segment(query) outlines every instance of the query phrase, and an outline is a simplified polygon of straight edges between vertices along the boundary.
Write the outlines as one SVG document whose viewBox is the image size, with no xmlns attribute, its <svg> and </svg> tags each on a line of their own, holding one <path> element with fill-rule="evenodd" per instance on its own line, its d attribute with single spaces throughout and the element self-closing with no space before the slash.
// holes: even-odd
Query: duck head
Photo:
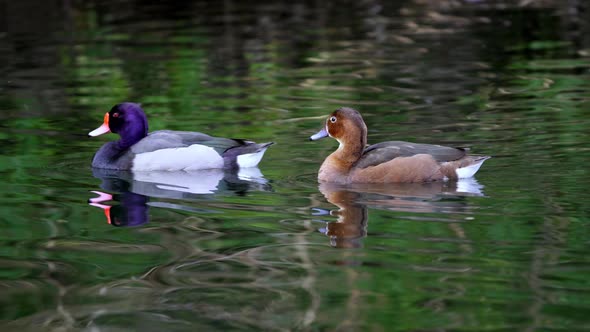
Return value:
<svg viewBox="0 0 590 332">
<path fill-rule="evenodd" d="M 337 140 L 340 145 L 339 150 L 348 150 L 349 153 L 358 154 L 359 157 L 367 143 L 367 127 L 360 113 L 352 108 L 343 107 L 332 112 L 325 122 L 325 126 L 317 133 L 308 138 L 313 141 L 321 139 L 329 136 Z"/>
<path fill-rule="evenodd" d="M 147 117 L 141 108 L 140 104 L 127 102 L 114 105 L 110 111 L 105 114 L 103 124 L 99 127 L 89 133 L 88 135 L 94 137 L 110 132 L 119 134 L 121 138 L 118 142 L 119 148 L 127 148 L 136 143 L 147 135 L 148 129 Z"/>
</svg>

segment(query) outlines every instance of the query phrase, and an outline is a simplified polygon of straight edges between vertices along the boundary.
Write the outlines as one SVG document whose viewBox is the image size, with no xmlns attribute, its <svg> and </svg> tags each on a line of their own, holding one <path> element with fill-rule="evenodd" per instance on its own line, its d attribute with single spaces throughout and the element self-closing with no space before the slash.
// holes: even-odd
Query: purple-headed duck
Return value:
<svg viewBox="0 0 590 332">
<path fill-rule="evenodd" d="M 162 130 L 148 133 L 148 124 L 146 115 L 139 104 L 128 102 L 115 105 L 104 117 L 104 123 L 98 128 L 90 132 L 88 136 L 96 136 L 110 132 L 119 134 L 121 138 L 117 141 L 106 143 L 98 150 L 93 159 L 92 166 L 96 168 L 120 170 L 147 171 L 189 171 L 207 169 L 229 169 L 255 167 L 260 161 L 271 142 L 258 144 L 254 142 L 238 139 L 220 138 L 197 132 Z"/>
<path fill-rule="evenodd" d="M 399 141 L 388 141 L 371 145 L 367 145 L 367 128 L 360 113 L 352 108 L 342 107 L 333 112 L 327 119 L 324 128 L 309 138 L 315 140 L 330 136 L 339 142 L 339 148 L 328 156 L 320 167 L 317 179 L 321 182 L 329 182 L 345 184 L 356 183 L 424 182 L 472 177 L 479 169 L 482 163 L 491 156 L 468 155 L 466 149 L 449 147 L 438 145 L 422 144 Z"/>
</svg>

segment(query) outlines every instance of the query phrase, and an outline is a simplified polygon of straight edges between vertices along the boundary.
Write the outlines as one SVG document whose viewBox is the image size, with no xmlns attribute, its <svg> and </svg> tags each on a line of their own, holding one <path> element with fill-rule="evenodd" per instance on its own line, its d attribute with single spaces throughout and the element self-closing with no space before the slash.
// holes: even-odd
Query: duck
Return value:
<svg viewBox="0 0 590 332">
<path fill-rule="evenodd" d="M 241 139 L 234 139 L 215 137 L 199 132 L 160 130 L 148 133 L 148 122 L 147 117 L 140 104 L 131 102 L 125 102 L 114 105 L 104 116 L 104 120 L 102 125 L 88 133 L 90 138 L 111 132 L 119 135 L 121 139 L 106 143 L 95 153 L 91 164 L 93 168 L 136 171 L 192 171 L 208 169 L 222 169 L 227 170 L 254 167 L 258 165 L 267 149 L 274 142 L 258 143 Z"/>
<path fill-rule="evenodd" d="M 326 120 L 323 128 L 308 139 L 314 141 L 330 136 L 339 142 L 339 147 L 324 160 L 318 172 L 318 182 L 323 182 L 344 184 L 363 183 L 391 183 L 424 182 L 454 180 L 473 177 L 485 160 L 492 157 L 484 155 L 469 155 L 467 149 L 428 144 L 414 143 L 402 141 L 387 141 L 371 145 L 367 145 L 367 127 L 361 115 L 357 110 L 347 107 L 341 107 L 330 114 Z"/>
</svg>

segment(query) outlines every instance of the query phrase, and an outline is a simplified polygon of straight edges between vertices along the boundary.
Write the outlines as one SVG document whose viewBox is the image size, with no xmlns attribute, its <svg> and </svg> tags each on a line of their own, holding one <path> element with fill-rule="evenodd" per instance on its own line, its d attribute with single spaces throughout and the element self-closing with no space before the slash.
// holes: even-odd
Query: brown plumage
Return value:
<svg viewBox="0 0 590 332">
<path fill-rule="evenodd" d="M 331 114 L 326 121 L 325 127 L 309 139 L 314 140 L 329 136 L 335 138 L 340 144 L 339 148 L 327 157 L 320 168 L 317 179 L 321 182 L 352 183 L 423 182 L 470 177 L 478 170 L 481 165 L 490 156 L 476 156 L 468 155 L 465 149 L 448 147 L 437 145 L 421 144 L 398 141 L 389 141 L 367 146 L 367 128 L 359 112 L 351 108 L 342 107 Z"/>
</svg>

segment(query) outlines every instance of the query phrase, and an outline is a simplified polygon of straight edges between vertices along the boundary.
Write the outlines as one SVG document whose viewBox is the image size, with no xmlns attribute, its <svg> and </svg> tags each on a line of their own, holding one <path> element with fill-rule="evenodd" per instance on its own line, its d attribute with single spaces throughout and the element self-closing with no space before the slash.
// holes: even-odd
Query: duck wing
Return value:
<svg viewBox="0 0 590 332">
<path fill-rule="evenodd" d="M 228 150 L 233 148 L 251 144 L 252 142 L 237 139 L 233 139 L 214 137 L 203 133 L 183 131 L 159 130 L 161 131 L 154 131 L 134 145 L 131 149 L 133 153 L 137 154 L 156 151 L 162 149 L 187 147 L 195 144 L 207 146 L 212 148 L 221 155 Z"/>
<path fill-rule="evenodd" d="M 423 144 L 400 141 L 383 142 L 366 147 L 361 157 L 355 165 L 355 167 L 364 168 L 377 165 L 399 157 L 408 157 L 419 154 L 426 154 L 430 155 L 438 162 L 443 162 L 457 160 L 465 156 L 467 152 L 466 149 L 460 148 L 447 147 L 439 145 Z"/>
</svg>

